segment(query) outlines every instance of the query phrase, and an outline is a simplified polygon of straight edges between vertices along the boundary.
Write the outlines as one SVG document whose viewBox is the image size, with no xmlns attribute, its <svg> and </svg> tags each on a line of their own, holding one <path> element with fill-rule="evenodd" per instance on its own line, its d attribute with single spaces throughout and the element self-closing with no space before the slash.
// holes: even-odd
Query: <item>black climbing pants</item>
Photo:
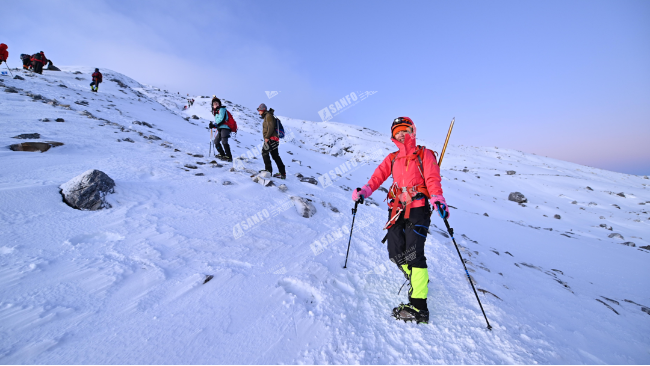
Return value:
<svg viewBox="0 0 650 366">
<path fill-rule="evenodd" d="M 387 246 L 390 260 L 395 263 L 398 267 L 410 281 L 409 302 L 417 308 L 421 310 L 428 310 L 426 300 L 428 293 L 428 284 L 429 280 L 426 259 L 424 251 L 425 243 L 430 223 L 430 217 L 431 213 L 428 200 L 425 198 L 425 206 L 410 209 L 410 216 L 408 220 L 404 218 L 404 212 L 402 212 L 395 224 L 388 229 Z M 390 219 L 390 209 L 389 211 L 389 221 Z"/>
<path fill-rule="evenodd" d="M 226 128 L 222 128 L 217 130 L 217 134 L 214 140 L 215 146 L 220 155 L 224 155 L 231 159 L 232 159 L 232 156 L 228 140 L 230 136 L 231 130 Z"/>
<path fill-rule="evenodd" d="M 283 163 L 278 150 L 279 145 L 279 141 L 269 140 L 264 145 L 262 149 L 262 155 L 265 166 L 265 170 L 272 173 L 273 169 L 271 161 L 271 156 L 276 164 L 278 168 L 280 174 L 286 175 L 285 165 Z"/>
</svg>

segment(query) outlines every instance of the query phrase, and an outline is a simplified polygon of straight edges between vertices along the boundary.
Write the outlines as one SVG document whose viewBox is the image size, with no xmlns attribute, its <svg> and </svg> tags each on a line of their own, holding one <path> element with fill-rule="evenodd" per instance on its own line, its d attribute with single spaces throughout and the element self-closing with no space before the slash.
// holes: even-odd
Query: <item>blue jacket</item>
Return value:
<svg viewBox="0 0 650 366">
<path fill-rule="evenodd" d="M 228 115 L 226 111 L 226 107 L 220 107 L 218 111 L 218 112 L 215 116 L 215 124 L 217 128 L 218 129 L 231 129 L 227 126 L 226 122 L 228 121 Z"/>
</svg>

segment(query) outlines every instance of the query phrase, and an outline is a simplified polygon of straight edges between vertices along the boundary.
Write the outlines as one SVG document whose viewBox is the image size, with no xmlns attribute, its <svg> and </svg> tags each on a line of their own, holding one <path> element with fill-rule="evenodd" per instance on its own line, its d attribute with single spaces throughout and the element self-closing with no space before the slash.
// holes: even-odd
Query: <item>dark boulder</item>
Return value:
<svg viewBox="0 0 650 366">
<path fill-rule="evenodd" d="M 89 170 L 61 185 L 60 187 L 64 202 L 75 209 L 93 211 L 112 207 L 106 200 L 107 194 L 114 193 L 115 181 L 103 172 L 98 170 Z"/>
<path fill-rule="evenodd" d="M 518 192 L 513 192 L 509 194 L 508 199 L 508 200 L 513 201 L 519 203 L 526 203 L 527 201 L 527 199 L 522 193 Z"/>
<path fill-rule="evenodd" d="M 43 152 L 48 151 L 51 147 L 55 147 L 64 145 L 64 143 L 51 141 L 45 142 L 28 142 L 17 144 L 10 145 L 10 149 L 13 151 L 17 151 L 36 152 L 36 151 Z"/>
</svg>

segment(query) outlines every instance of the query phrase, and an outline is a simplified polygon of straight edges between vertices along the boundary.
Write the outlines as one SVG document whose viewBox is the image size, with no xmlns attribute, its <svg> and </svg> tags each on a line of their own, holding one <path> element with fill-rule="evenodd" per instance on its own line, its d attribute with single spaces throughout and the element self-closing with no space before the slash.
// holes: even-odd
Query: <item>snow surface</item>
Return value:
<svg viewBox="0 0 650 366">
<path fill-rule="evenodd" d="M 357 213 L 347 269 L 343 269 L 351 220 L 350 189 L 364 184 L 383 156 L 396 149 L 386 134 L 345 124 L 313 122 L 281 117 L 289 139 L 279 146 L 288 171 L 287 192 L 253 182 L 249 176 L 264 167 L 260 156 L 261 122 L 254 109 L 226 102 L 241 128 L 232 145 L 233 154 L 244 158 L 218 168 L 209 156 L 209 99 L 197 97 L 194 106 L 183 112 L 184 98 L 106 69 L 98 93 L 90 93 L 90 67 L 62 67 L 62 71 L 35 76 L 16 70 L 25 80 L 2 78 L 0 89 L 0 294 L 0 362 L 4 364 L 122 364 L 319 363 L 418 364 L 645 364 L 650 363 L 650 243 L 648 178 L 616 173 L 501 148 L 449 146 L 442 167 L 444 193 L 452 209 L 450 222 L 493 329 L 489 332 L 455 250 L 440 218 L 434 217 L 426 248 L 430 274 L 429 301 L 432 322 L 426 326 L 399 322 L 390 317 L 391 308 L 406 300 L 405 291 L 397 295 L 404 278 L 387 257 L 382 228 L 387 216 L 382 192 L 377 191 Z M 116 193 L 107 197 L 113 208 L 94 212 L 74 210 L 62 202 L 59 186 L 89 169 L 100 169 L 116 181 Z M 44 153 L 9 151 L 18 134 L 40 132 L 41 140 L 65 143 Z M 310 198 L 318 211 L 312 218 L 300 217 L 290 197 Z M 332 170 L 333 184 L 327 187 L 299 181 L 295 174 L 316 178 Z M 522 192 L 529 201 L 522 206 L 507 200 L 509 193 Z M 447 127 L 441 124 L 441 140 L 417 142 L 439 151 Z M 5 93 L 5 87 L 20 88 L 19 93 Z"/>
</svg>

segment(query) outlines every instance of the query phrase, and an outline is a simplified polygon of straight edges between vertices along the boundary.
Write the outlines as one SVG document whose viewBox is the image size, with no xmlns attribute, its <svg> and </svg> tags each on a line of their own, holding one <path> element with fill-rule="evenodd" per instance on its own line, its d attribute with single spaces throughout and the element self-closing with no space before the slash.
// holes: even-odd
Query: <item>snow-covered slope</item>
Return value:
<svg viewBox="0 0 650 366">
<path fill-rule="evenodd" d="M 183 112 L 184 98 L 106 70 L 98 93 L 90 93 L 90 68 L 69 67 L 37 77 L 15 70 L 24 80 L 5 77 L 0 81 L 0 282 L 0 363 L 391 363 L 459 364 L 464 363 L 602 363 L 633 364 L 650 362 L 650 246 L 648 179 L 583 166 L 500 148 L 449 146 L 442 166 L 444 195 L 453 207 L 450 222 L 493 329 L 489 332 L 454 247 L 439 218 L 434 217 L 426 249 L 431 279 L 429 286 L 430 325 L 405 324 L 390 318 L 391 309 L 407 298 L 397 294 L 404 278 L 389 260 L 382 238 L 386 212 L 380 190 L 357 213 L 347 269 L 343 269 L 351 220 L 350 189 L 364 184 L 380 160 L 395 148 L 386 134 L 345 124 L 312 122 L 281 117 L 289 138 L 279 148 L 288 170 L 287 192 L 254 183 L 249 176 L 264 167 L 260 156 L 261 122 L 253 109 L 226 102 L 241 128 L 232 145 L 236 164 L 219 166 L 209 156 L 209 98 L 196 97 L 194 106 Z M 100 169 L 116 181 L 116 193 L 108 197 L 113 208 L 94 212 L 73 210 L 62 201 L 58 186 L 89 169 Z M 57 141 L 65 144 L 43 153 L 10 151 L 7 146 L 25 141 Z M 318 211 L 311 219 L 299 216 L 290 197 L 310 199 Z M 529 201 L 521 206 L 507 199 L 514 190 L 523 193 Z M 317 178 L 329 174 L 316 185 L 300 181 L 296 174 Z M 11 137 L 27 133 L 40 133 L 39 140 L 18 140 Z M 418 141 L 439 152 L 441 141 Z"/>
</svg>

